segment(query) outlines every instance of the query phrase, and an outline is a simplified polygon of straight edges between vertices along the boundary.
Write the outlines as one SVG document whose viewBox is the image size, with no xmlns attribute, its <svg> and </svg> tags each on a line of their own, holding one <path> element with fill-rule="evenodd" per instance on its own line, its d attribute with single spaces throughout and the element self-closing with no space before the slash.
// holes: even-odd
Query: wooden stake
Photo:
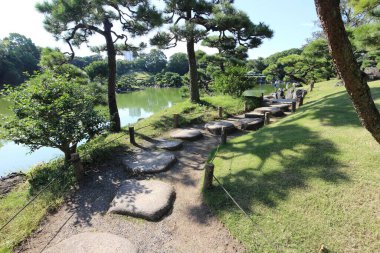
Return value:
<svg viewBox="0 0 380 253">
<path fill-rule="evenodd" d="M 129 129 L 130 143 L 132 144 L 136 144 L 135 138 L 135 134 L 134 127 L 132 126 L 130 126 Z"/>
<path fill-rule="evenodd" d="M 174 126 L 174 128 L 178 128 L 179 126 L 179 114 L 173 114 Z"/>
<path fill-rule="evenodd" d="M 264 124 L 267 125 L 270 123 L 270 113 L 269 112 L 265 112 L 264 117 Z"/>
<path fill-rule="evenodd" d="M 226 129 L 227 128 L 223 127 L 221 129 L 221 144 L 226 144 L 227 142 L 227 136 Z"/>
<path fill-rule="evenodd" d="M 294 113 L 296 112 L 296 102 L 294 102 L 296 101 L 292 102 L 291 110 L 293 114 Z"/>
<path fill-rule="evenodd" d="M 205 190 L 210 189 L 212 186 L 213 178 L 214 168 L 214 164 L 210 163 L 207 163 L 205 166 L 205 172 L 203 188 Z"/>
<path fill-rule="evenodd" d="M 221 118 L 223 117 L 223 108 L 222 107 L 218 107 L 218 117 Z"/>
</svg>

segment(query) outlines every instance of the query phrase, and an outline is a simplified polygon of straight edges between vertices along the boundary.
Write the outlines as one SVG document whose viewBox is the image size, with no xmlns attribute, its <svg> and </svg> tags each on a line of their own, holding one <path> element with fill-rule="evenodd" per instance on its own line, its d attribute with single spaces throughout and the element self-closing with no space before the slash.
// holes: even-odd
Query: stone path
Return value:
<svg viewBox="0 0 380 253">
<path fill-rule="evenodd" d="M 144 176 L 140 179 L 155 179 L 173 185 L 176 192 L 176 198 L 172 209 L 168 215 L 158 222 L 151 222 L 135 218 L 113 214 L 107 214 L 108 209 L 121 183 L 130 176 L 125 170 L 122 162 L 124 155 L 116 156 L 114 164 L 106 164 L 98 168 L 98 171 L 89 174 L 74 196 L 54 214 L 48 215 L 36 232 L 16 250 L 26 252 L 40 252 L 48 244 L 47 248 L 51 247 L 76 234 L 87 232 L 96 232 L 109 233 L 129 240 L 142 252 L 235 252 L 246 252 L 242 244 L 232 237 L 229 232 L 220 222 L 202 200 L 201 189 L 201 179 L 204 173 L 203 168 L 209 153 L 218 145 L 220 137 L 211 134 L 203 130 L 203 126 L 197 126 L 196 130 L 203 134 L 203 138 L 193 142 L 184 142 L 182 150 L 172 152 L 177 158 L 177 162 L 166 172 Z M 244 134 L 241 132 L 235 132 L 230 138 Z M 149 146 L 149 143 L 141 143 L 142 146 Z"/>
</svg>

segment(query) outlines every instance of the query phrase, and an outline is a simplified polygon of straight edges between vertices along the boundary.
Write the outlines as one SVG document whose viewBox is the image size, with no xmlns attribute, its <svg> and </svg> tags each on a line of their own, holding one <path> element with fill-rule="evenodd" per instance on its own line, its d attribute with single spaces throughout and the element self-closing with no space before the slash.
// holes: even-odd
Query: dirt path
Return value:
<svg viewBox="0 0 380 253">
<path fill-rule="evenodd" d="M 54 214 L 47 217 L 37 232 L 18 249 L 24 252 L 39 252 L 75 234 L 92 231 L 107 232 L 127 238 L 140 249 L 140 252 L 245 252 L 244 247 L 230 235 L 228 231 L 217 219 L 203 202 L 201 194 L 201 180 L 203 173 L 202 169 L 209 153 L 219 143 L 219 138 L 202 131 L 204 135 L 203 139 L 193 142 L 185 142 L 183 148 L 179 151 L 174 152 L 178 160 L 173 168 L 166 172 L 152 176 L 173 185 L 176 191 L 176 199 L 171 213 L 158 222 L 152 222 L 116 215 L 110 215 L 106 213 L 120 182 L 128 177 L 121 164 L 117 162 L 111 167 L 104 166 L 97 172 L 92 173 L 80 188 L 73 198 Z M 144 142 L 143 146 L 149 144 Z"/>
</svg>

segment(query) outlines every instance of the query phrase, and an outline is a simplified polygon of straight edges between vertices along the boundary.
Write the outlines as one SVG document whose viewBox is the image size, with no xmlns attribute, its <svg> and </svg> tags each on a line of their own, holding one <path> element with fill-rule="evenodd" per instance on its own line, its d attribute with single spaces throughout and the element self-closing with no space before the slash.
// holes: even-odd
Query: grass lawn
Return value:
<svg viewBox="0 0 380 253">
<path fill-rule="evenodd" d="M 250 222 L 234 205 L 218 185 L 205 193 L 205 199 L 220 219 L 237 239 L 241 240 L 249 252 L 318 252 L 320 245 L 324 244 L 329 252 L 380 252 L 380 146 L 360 124 L 344 88 L 334 86 L 335 80 L 316 84 L 314 91 L 306 96 L 305 105 L 294 114 L 256 132 L 236 138 L 221 148 L 215 160 L 215 175 L 231 193 L 237 201 L 250 215 L 254 222 Z M 369 83 L 376 102 L 380 106 L 380 81 Z"/>
<path fill-rule="evenodd" d="M 73 173 L 63 171 L 62 161 L 56 161 L 50 163 L 44 164 L 32 170 L 29 174 L 29 180 L 11 193 L 0 199 L 0 226 L 2 225 L 28 202 L 33 196 L 33 194 L 37 192 L 56 176 L 59 177 L 46 192 L 40 196 L 0 233 L 0 252 L 11 252 L 13 247 L 23 240 L 35 230 L 38 226 L 40 221 L 49 210 L 53 210 L 63 203 L 65 197 L 73 184 Z M 184 126 L 191 123 L 199 123 L 211 120 L 217 117 L 217 107 L 221 105 L 224 109 L 225 115 L 241 113 L 244 107 L 244 101 L 228 96 L 216 96 L 214 97 L 203 97 L 203 104 L 193 104 L 187 101 L 176 104 L 172 107 L 157 113 L 150 117 L 140 121 L 135 125 L 135 129 L 144 128 L 136 131 L 137 133 L 151 137 L 162 135 L 173 127 L 173 114 L 176 113 L 180 114 L 180 125 Z M 127 136 L 123 136 L 126 130 L 123 133 L 103 135 L 80 147 L 80 153 L 86 169 L 91 168 L 100 163 L 110 161 L 116 152 L 124 152 L 128 150 Z M 104 145 L 116 139 L 120 138 L 110 144 Z M 84 153 L 89 153 L 89 156 L 83 156 Z"/>
</svg>

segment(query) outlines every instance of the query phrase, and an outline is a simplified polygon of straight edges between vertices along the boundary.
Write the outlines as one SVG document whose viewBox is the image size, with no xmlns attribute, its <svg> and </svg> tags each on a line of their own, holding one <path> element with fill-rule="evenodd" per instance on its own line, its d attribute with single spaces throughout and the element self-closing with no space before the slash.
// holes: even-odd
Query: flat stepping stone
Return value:
<svg viewBox="0 0 380 253">
<path fill-rule="evenodd" d="M 284 114 L 281 110 L 281 109 L 273 107 L 259 107 L 254 110 L 254 112 L 264 114 L 267 112 L 269 112 L 271 115 L 276 116 L 283 116 Z"/>
<path fill-rule="evenodd" d="M 251 112 L 245 113 L 245 118 L 260 118 L 264 119 L 265 115 L 263 113 L 253 112 L 255 111 Z"/>
<path fill-rule="evenodd" d="M 128 240 L 122 237 L 114 235 L 109 233 L 91 232 L 86 232 L 84 233 L 80 233 L 62 241 L 54 246 L 51 247 L 43 252 L 50 253 L 91 253 L 105 253 L 103 252 L 112 253 L 118 253 L 120 252 L 137 253 L 139 249 L 135 246 Z"/>
<path fill-rule="evenodd" d="M 233 132 L 231 131 L 235 130 L 235 125 L 232 123 L 228 121 L 212 121 L 210 122 L 205 124 L 205 129 L 206 129 L 210 132 L 214 134 L 220 135 L 221 133 L 222 128 L 224 127 L 227 132 Z"/>
<path fill-rule="evenodd" d="M 174 130 L 170 135 L 171 138 L 187 140 L 195 140 L 201 138 L 203 135 L 199 130 L 195 129 L 176 129 L 178 130 Z"/>
<path fill-rule="evenodd" d="M 123 164 L 130 170 L 134 173 L 142 173 L 146 174 L 163 172 L 168 170 L 172 164 L 176 161 L 176 157 L 169 152 L 145 151 L 141 151 L 132 156 L 123 160 Z"/>
<path fill-rule="evenodd" d="M 269 106 L 271 107 L 278 108 L 284 112 L 287 111 L 289 111 L 290 104 L 284 104 L 280 103 L 282 104 L 273 104 Z"/>
<path fill-rule="evenodd" d="M 132 179 L 133 180 L 125 180 L 119 188 L 109 208 L 108 212 L 118 214 L 127 215 L 152 221 L 156 221 L 162 218 L 172 208 L 175 197 L 174 187 L 169 184 L 156 180 L 142 180 L 140 181 Z"/>
<path fill-rule="evenodd" d="M 234 125 L 238 128 L 244 130 L 256 130 L 260 128 L 264 125 L 264 120 L 261 118 L 243 118 L 245 119 L 240 119 L 234 122 Z"/>
<path fill-rule="evenodd" d="M 295 102 L 297 101 L 294 99 L 273 99 L 272 102 L 273 104 L 277 103 L 286 104 L 293 104 L 291 103 Z"/>
<path fill-rule="evenodd" d="M 157 148 L 173 151 L 173 150 L 177 150 L 181 148 L 183 146 L 183 142 L 179 140 L 173 140 L 159 139 L 157 144 Z"/>
</svg>

